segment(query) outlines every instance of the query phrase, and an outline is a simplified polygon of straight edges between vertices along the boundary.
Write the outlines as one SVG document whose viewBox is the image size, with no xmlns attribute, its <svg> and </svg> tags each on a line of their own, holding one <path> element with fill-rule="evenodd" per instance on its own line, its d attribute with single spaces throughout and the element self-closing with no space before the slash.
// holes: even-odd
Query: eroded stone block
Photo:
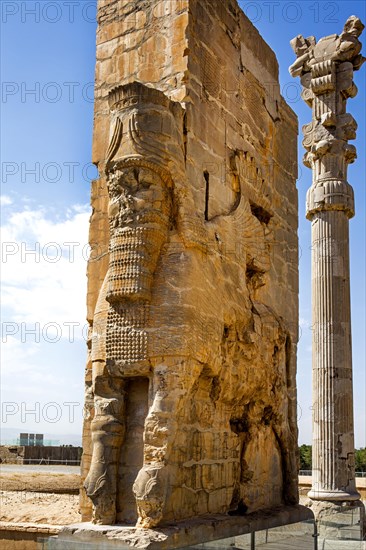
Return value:
<svg viewBox="0 0 366 550">
<path fill-rule="evenodd" d="M 85 422 L 83 472 L 85 491 L 82 496 L 83 520 L 101 524 L 128 523 L 146 528 L 210 514 L 243 514 L 297 502 L 296 349 L 298 329 L 296 146 L 297 118 L 279 95 L 277 59 L 234 0 L 127 1 L 99 2 L 94 143 L 93 157 L 102 178 L 93 186 L 90 240 L 104 251 L 90 262 L 88 305 L 90 325 L 87 416 Z"/>
</svg>

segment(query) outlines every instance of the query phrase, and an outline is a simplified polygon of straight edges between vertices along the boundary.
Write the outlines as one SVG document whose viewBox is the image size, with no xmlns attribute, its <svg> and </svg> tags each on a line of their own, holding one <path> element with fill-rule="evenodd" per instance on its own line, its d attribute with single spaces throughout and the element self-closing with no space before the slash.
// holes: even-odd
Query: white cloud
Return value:
<svg viewBox="0 0 366 550">
<path fill-rule="evenodd" d="M 68 367 L 67 362 L 70 363 L 70 354 L 65 353 L 69 344 L 61 341 L 51 347 L 44 342 L 36 343 L 30 337 L 23 343 L 19 337 L 7 336 L 2 344 L 1 385 L 1 410 L 0 415 L 1 429 L 21 426 L 20 431 L 41 433 L 56 429 L 60 434 L 71 431 L 81 433 L 83 398 L 83 377 L 85 354 L 74 344 L 71 351 L 73 364 Z M 71 419 L 68 403 L 73 403 L 75 407 L 75 414 Z"/>
<path fill-rule="evenodd" d="M 35 343 L 24 346 L 16 337 L 8 335 L 6 340 L 4 336 L 3 339 L 2 354 L 2 368 L 1 370 L 2 374 L 6 374 L 6 370 L 9 370 L 14 373 L 21 374 L 27 371 L 29 362 L 37 352 L 37 344 Z M 12 366 L 16 365 L 17 367 L 16 372 Z"/>
<path fill-rule="evenodd" d="M 13 204 L 13 200 L 7 195 L 0 195 L 0 203 L 1 207 L 7 206 Z"/>
<path fill-rule="evenodd" d="M 2 255 L 1 259 L 2 281 L 2 342 L 1 393 L 6 415 L 2 414 L 2 422 L 8 427 L 17 425 L 26 431 L 34 420 L 35 407 L 40 407 L 40 419 L 36 421 L 38 431 L 50 431 L 50 426 L 61 431 L 81 430 L 82 413 L 71 423 L 64 402 L 77 402 L 82 410 L 83 375 L 86 353 L 85 334 L 82 330 L 86 325 L 86 273 L 88 249 L 89 207 L 78 205 L 64 212 L 57 212 L 25 206 L 10 211 L 1 228 L 2 236 Z M 41 411 L 52 401 L 62 408 L 62 415 L 56 424 L 49 421 Z M 67 323 L 76 323 L 73 340 L 69 337 L 72 330 Z"/>
<path fill-rule="evenodd" d="M 308 319 L 300 317 L 299 320 L 299 326 L 302 328 L 309 328 L 311 326 L 311 322 Z"/>
<path fill-rule="evenodd" d="M 38 322 L 42 328 L 51 323 L 62 327 L 64 323 L 79 323 L 80 327 L 85 325 L 86 309 L 86 269 L 88 253 L 88 223 L 90 214 L 89 207 L 78 205 L 67 211 L 62 219 L 58 212 L 52 220 L 44 209 L 35 210 L 25 209 L 12 213 L 2 228 L 2 306 L 4 308 L 3 321 L 33 325 Z M 64 327 L 62 336 L 67 337 L 69 333 Z M 52 326 L 49 334 L 51 338 Z"/>
<path fill-rule="evenodd" d="M 40 354 L 44 353 L 45 349 L 41 344 L 37 344 L 34 340 L 29 339 L 25 342 L 14 336 L 4 335 L 4 332 L 2 336 L 1 369 L 1 390 L 3 397 L 9 400 L 9 396 L 11 396 L 11 401 L 22 396 L 25 397 L 30 395 L 34 396 L 43 395 L 46 385 L 49 391 L 52 385 L 56 392 L 59 383 L 55 372 L 40 364 Z"/>
</svg>

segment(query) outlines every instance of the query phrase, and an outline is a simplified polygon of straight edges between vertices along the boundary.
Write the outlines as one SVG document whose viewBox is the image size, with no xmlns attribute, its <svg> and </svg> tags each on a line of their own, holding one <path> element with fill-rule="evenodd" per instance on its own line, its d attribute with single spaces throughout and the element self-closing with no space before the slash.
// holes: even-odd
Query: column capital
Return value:
<svg viewBox="0 0 366 550">
<path fill-rule="evenodd" d="M 356 159 L 356 150 L 354 146 L 348 144 L 348 140 L 356 139 L 357 124 L 352 115 L 346 113 L 346 102 L 349 97 L 354 97 L 357 93 L 357 88 L 353 81 L 353 72 L 360 68 L 365 59 L 360 53 L 362 45 L 358 38 L 365 27 L 357 16 L 351 16 L 345 24 L 343 31 L 339 36 L 335 34 L 322 38 L 317 43 L 314 37 L 305 38 L 300 35 L 292 40 L 291 44 L 298 58 L 289 69 L 292 76 L 301 76 L 302 94 L 303 99 L 312 109 L 312 122 L 303 127 L 304 138 L 303 145 L 307 152 L 304 157 L 304 164 L 313 170 L 313 184 L 316 188 L 318 183 L 324 180 L 342 180 L 347 181 L 347 166 Z"/>
<path fill-rule="evenodd" d="M 319 69 L 321 73 L 327 66 L 329 67 L 334 63 L 350 62 L 353 66 L 353 70 L 358 70 L 366 59 L 360 54 L 362 45 L 358 38 L 365 27 L 359 18 L 355 16 L 350 16 L 346 22 L 343 31 L 340 35 L 334 34 L 321 38 L 317 43 L 314 36 L 305 38 L 301 35 L 296 36 L 290 43 L 298 59 L 289 68 L 290 74 L 294 77 L 304 75 L 311 72 L 313 77 L 322 76 L 316 74 Z"/>
<path fill-rule="evenodd" d="M 344 211 L 349 219 L 355 215 L 354 204 L 354 194 L 352 186 L 347 182 L 340 180 L 331 180 L 322 180 L 319 184 L 311 186 L 307 193 L 306 202 L 306 217 L 311 221 L 318 212 L 331 211 Z"/>
</svg>

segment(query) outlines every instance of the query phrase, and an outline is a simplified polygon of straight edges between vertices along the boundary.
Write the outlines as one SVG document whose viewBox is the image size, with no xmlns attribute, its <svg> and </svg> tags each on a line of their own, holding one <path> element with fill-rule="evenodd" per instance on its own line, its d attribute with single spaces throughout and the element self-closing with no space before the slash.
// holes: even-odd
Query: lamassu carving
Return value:
<svg viewBox="0 0 366 550">
<path fill-rule="evenodd" d="M 249 201 L 239 164 L 248 162 L 245 152 L 230 151 L 229 205 L 210 219 L 195 201 L 187 173 L 184 109 L 160 92 L 136 82 L 115 89 L 110 93 L 111 138 L 104 166 L 109 196 L 108 216 L 110 233 L 108 270 L 100 291 L 94 314 L 91 341 L 93 417 L 91 424 L 92 457 L 85 481 L 86 492 L 93 505 L 93 522 L 102 524 L 129 523 L 151 528 L 161 523 L 209 513 L 238 513 L 297 501 L 296 433 L 290 399 L 292 381 L 289 372 L 293 343 L 286 324 L 272 308 L 258 299 L 258 289 L 265 287 L 270 267 L 270 244 L 273 214 L 267 211 L 268 203 L 254 204 Z M 257 449 L 263 449 L 264 459 L 258 464 Z M 240 250 L 241 254 L 229 255 L 226 250 Z M 202 185 L 207 184 L 207 176 L 202 175 Z"/>
</svg>

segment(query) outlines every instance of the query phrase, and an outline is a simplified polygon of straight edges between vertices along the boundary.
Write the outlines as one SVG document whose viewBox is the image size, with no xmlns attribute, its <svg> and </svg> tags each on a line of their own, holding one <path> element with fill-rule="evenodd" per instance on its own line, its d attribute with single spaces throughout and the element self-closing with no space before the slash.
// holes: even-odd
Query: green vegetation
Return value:
<svg viewBox="0 0 366 550">
<path fill-rule="evenodd" d="M 357 472 L 366 472 L 366 448 L 361 448 L 358 450 L 356 450 L 355 455 L 355 468 Z"/>
<path fill-rule="evenodd" d="M 300 460 L 300 470 L 311 470 L 312 468 L 312 446 L 310 445 L 305 445 L 305 444 L 300 446 L 299 450 Z"/>
<path fill-rule="evenodd" d="M 312 445 L 304 445 L 299 446 L 300 466 L 300 470 L 312 470 Z M 366 448 L 361 448 L 355 451 L 355 468 L 356 472 L 366 472 Z"/>
</svg>

